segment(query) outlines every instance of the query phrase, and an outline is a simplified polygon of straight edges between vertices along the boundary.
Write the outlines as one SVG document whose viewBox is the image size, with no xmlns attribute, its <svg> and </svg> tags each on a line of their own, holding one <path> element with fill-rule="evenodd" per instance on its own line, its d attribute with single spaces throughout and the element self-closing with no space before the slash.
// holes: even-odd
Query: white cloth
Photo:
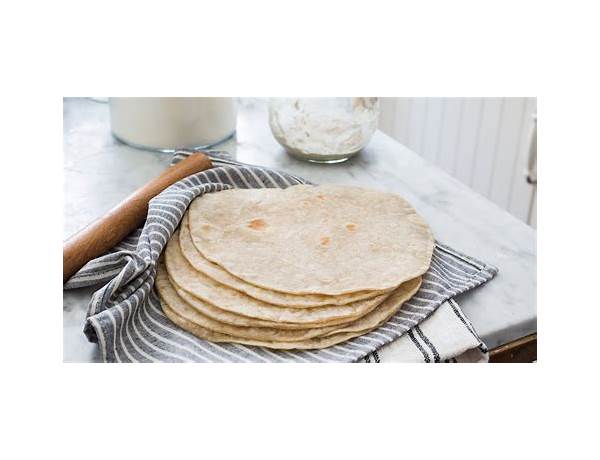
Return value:
<svg viewBox="0 0 600 460">
<path fill-rule="evenodd" d="M 488 362 L 489 357 L 487 348 L 475 332 L 470 322 L 462 312 L 456 301 L 450 300 L 443 303 L 431 316 L 402 336 L 365 357 L 362 362 L 374 363 L 409 362 Z"/>
</svg>

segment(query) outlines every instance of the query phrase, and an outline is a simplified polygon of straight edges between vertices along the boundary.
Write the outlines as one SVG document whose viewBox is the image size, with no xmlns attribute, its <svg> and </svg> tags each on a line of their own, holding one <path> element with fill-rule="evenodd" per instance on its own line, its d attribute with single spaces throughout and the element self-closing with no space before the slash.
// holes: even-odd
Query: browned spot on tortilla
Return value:
<svg viewBox="0 0 600 460">
<path fill-rule="evenodd" d="M 320 244 L 323 246 L 327 246 L 329 244 L 330 240 L 330 238 L 328 237 L 322 237 L 320 241 L 322 242 Z"/>
<path fill-rule="evenodd" d="M 321 194 L 319 194 L 318 193 L 317 198 L 321 200 L 325 200 L 325 196 Z"/>
<path fill-rule="evenodd" d="M 355 231 L 356 229 L 356 224 L 352 223 L 348 223 L 347 225 L 346 223 L 346 228 L 350 231 Z"/>
<path fill-rule="evenodd" d="M 249 222 L 248 227 L 255 230 L 260 230 L 264 229 L 267 225 L 265 221 L 262 219 L 257 219 L 259 218 L 255 219 L 254 219 Z"/>
</svg>

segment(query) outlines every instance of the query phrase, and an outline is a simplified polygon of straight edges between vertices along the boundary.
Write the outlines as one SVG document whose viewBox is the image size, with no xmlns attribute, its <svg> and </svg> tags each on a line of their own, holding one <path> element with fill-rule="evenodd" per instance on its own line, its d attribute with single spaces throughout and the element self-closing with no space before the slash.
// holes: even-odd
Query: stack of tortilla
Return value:
<svg viewBox="0 0 600 460">
<path fill-rule="evenodd" d="M 372 331 L 390 319 L 419 289 L 422 275 L 428 269 L 435 241 L 427 224 L 404 199 L 394 194 L 348 186 L 315 186 L 299 185 L 283 189 L 237 189 L 205 194 L 194 200 L 166 247 L 164 257 L 159 264 L 156 285 L 164 313 L 177 325 L 198 337 L 215 342 L 233 342 L 279 349 L 312 349 L 328 347 Z"/>
</svg>

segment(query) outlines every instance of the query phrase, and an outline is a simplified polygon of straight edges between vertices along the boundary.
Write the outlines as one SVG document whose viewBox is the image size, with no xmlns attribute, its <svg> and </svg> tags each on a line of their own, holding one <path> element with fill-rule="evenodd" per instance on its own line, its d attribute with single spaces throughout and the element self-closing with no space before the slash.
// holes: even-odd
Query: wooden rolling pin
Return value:
<svg viewBox="0 0 600 460">
<path fill-rule="evenodd" d="M 157 177 L 136 191 L 102 217 L 92 223 L 68 239 L 63 245 L 63 284 L 84 265 L 89 261 L 105 253 L 143 223 L 147 215 L 149 201 L 169 186 L 190 175 L 210 168 L 212 164 L 208 156 L 198 152 L 170 167 Z"/>
</svg>

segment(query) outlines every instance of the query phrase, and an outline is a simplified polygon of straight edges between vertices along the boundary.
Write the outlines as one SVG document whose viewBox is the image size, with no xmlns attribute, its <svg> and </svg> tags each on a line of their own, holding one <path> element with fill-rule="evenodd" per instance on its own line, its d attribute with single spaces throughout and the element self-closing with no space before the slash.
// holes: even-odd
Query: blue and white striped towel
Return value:
<svg viewBox="0 0 600 460">
<path fill-rule="evenodd" d="M 331 362 L 382 361 L 379 357 L 388 348 L 376 351 L 406 334 L 417 351 L 426 346 L 426 353 L 420 353 L 423 361 L 445 361 L 463 352 L 464 343 L 457 347 L 438 350 L 434 343 L 436 338 L 424 334 L 425 327 L 415 328 L 434 314 L 442 304 L 449 306 L 447 300 L 487 282 L 497 273 L 497 269 L 460 253 L 447 246 L 437 243 L 434 251 L 431 265 L 417 294 L 391 319 L 379 328 L 367 334 L 325 349 L 296 351 L 276 351 L 261 347 L 215 343 L 200 339 L 175 326 L 163 313 L 157 296 L 153 289 L 158 258 L 192 200 L 206 193 L 213 193 L 232 188 L 286 187 L 309 182 L 301 178 L 271 169 L 243 164 L 226 159 L 225 155 L 214 152 L 212 169 L 190 176 L 173 185 L 151 200 L 145 225 L 116 246 L 113 251 L 88 263 L 65 284 L 65 289 L 104 284 L 91 298 L 84 331 L 90 341 L 99 343 L 104 361 L 109 362 Z M 190 152 L 178 152 L 173 159 L 174 164 Z M 480 341 L 472 346 L 486 352 L 485 347 Z M 435 346 L 435 354 L 428 344 Z M 464 330 L 470 329 L 465 321 Z"/>
</svg>

